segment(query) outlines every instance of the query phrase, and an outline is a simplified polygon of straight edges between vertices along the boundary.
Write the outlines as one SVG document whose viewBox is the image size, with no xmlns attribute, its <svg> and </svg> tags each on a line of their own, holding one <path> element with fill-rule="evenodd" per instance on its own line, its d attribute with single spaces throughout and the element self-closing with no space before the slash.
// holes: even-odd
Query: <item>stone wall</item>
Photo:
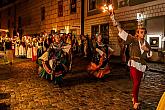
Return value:
<svg viewBox="0 0 165 110">
<path fill-rule="evenodd" d="M 151 19 L 155 17 L 162 16 L 164 16 L 165 14 L 165 1 L 163 0 L 158 0 L 154 1 L 137 5 L 135 6 L 128 6 L 120 8 L 116 10 L 115 11 L 115 16 L 118 22 L 119 21 L 123 21 L 136 20 L 137 13 L 143 13 L 145 15 L 145 19 Z M 120 48 L 119 48 L 117 36 L 118 36 L 117 31 L 118 30 L 114 27 L 113 27 L 108 15 L 108 13 L 102 13 L 95 15 L 91 16 L 87 16 L 87 11 L 85 11 L 85 33 L 89 35 L 91 35 L 91 27 L 92 25 L 108 23 L 109 21 L 110 25 L 109 32 L 110 45 L 116 50 L 115 55 L 119 55 L 120 53 Z M 87 10 L 87 0 L 85 0 L 85 10 Z"/>
<path fill-rule="evenodd" d="M 16 4 L 16 25 L 18 28 L 18 17 L 20 16 L 22 17 L 23 33 L 26 34 L 32 34 L 39 33 L 45 31 L 49 33 L 52 29 L 57 31 L 63 29 L 69 28 L 70 30 L 74 30 L 78 34 L 80 34 L 81 26 L 80 28 L 81 16 L 81 0 L 77 0 L 77 5 L 76 3 L 77 8 L 77 12 L 73 14 L 70 14 L 70 0 L 63 0 L 63 15 L 62 17 L 58 17 L 58 1 L 60 0 L 23 0 L 21 3 L 21 0 L 20 1 L 20 2 Z M 134 6 L 128 6 L 120 8 L 116 10 L 115 9 L 115 14 L 117 21 L 123 21 L 136 20 L 136 17 L 137 13 L 142 13 L 145 15 L 145 19 L 151 19 L 156 17 L 163 16 L 165 15 L 165 1 L 163 0 L 158 0 L 150 2 L 141 4 Z M 115 55 L 119 55 L 120 53 L 120 49 L 118 44 L 117 33 L 117 29 L 113 27 L 108 14 L 106 13 L 102 13 L 90 16 L 87 16 L 88 8 L 88 3 L 87 5 L 88 0 L 84 0 L 85 4 L 85 10 L 84 8 L 85 14 L 85 19 L 84 34 L 92 35 L 91 34 L 91 26 L 94 25 L 109 23 L 109 33 L 110 45 L 116 50 Z M 9 7 L 4 9 L 0 9 L 1 13 L 1 28 L 7 28 L 8 22 L 9 18 L 10 19 L 11 27 L 9 30 L 13 30 L 13 19 L 14 21 L 13 14 L 9 16 L 7 15 Z M 45 20 L 41 22 L 41 7 L 45 7 Z M 11 10 L 11 13 L 14 13 L 14 5 L 10 6 Z M 101 7 L 100 10 L 101 12 Z"/>
<path fill-rule="evenodd" d="M 62 17 L 58 17 L 58 0 L 26 0 L 26 2 L 20 2 L 16 4 L 16 23 L 18 28 L 18 17 L 21 16 L 22 18 L 22 22 L 24 34 L 32 34 L 39 33 L 45 31 L 49 33 L 53 29 L 59 30 L 61 29 L 65 29 L 65 26 L 69 26 L 69 29 L 76 29 L 77 34 L 80 34 L 80 9 L 81 3 L 80 5 L 80 0 L 77 0 L 77 5 L 76 3 L 77 11 L 78 12 L 71 14 L 70 13 L 70 0 L 63 0 L 63 15 Z M 2 28 L 7 28 L 6 21 L 6 19 L 9 19 L 5 16 L 6 14 L 6 10 L 7 12 L 9 8 L 6 9 L 2 11 L 2 16 L 4 16 L 2 21 L 5 20 L 2 25 Z M 45 20 L 41 21 L 41 7 L 45 7 Z M 14 8 L 14 5 L 10 7 Z"/>
</svg>

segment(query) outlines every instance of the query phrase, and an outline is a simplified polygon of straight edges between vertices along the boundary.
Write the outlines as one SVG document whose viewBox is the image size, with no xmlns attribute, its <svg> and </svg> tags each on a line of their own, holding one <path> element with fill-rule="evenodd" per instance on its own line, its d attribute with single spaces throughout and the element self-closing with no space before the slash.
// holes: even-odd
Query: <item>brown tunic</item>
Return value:
<svg viewBox="0 0 165 110">
<path fill-rule="evenodd" d="M 141 51 L 138 39 L 135 37 L 131 35 L 128 35 L 126 40 L 125 43 L 130 45 L 130 51 L 129 55 L 130 53 L 130 58 L 135 61 L 141 63 L 142 65 L 146 65 L 146 61 L 145 61 L 147 58 L 147 53 L 148 55 L 150 51 L 151 49 L 151 48 L 147 41 L 145 40 L 144 39 L 145 45 L 149 50 L 149 51 L 144 51 L 141 55 Z"/>
</svg>

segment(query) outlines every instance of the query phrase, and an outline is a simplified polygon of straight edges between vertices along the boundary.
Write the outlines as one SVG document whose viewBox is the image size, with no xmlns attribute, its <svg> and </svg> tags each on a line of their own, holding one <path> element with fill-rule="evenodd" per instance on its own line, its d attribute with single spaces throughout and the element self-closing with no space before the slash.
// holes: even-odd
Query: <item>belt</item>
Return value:
<svg viewBox="0 0 165 110">
<path fill-rule="evenodd" d="M 42 48 L 42 46 L 38 46 L 38 48 Z"/>
<path fill-rule="evenodd" d="M 140 59 L 138 60 L 142 59 L 140 57 L 132 56 L 131 55 L 131 59 Z"/>
</svg>

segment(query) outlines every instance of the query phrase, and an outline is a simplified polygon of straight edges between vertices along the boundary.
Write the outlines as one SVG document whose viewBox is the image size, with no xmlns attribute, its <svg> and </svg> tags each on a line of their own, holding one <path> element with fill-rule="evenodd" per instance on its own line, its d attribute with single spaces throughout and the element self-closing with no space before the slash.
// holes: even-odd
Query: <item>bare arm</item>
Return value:
<svg viewBox="0 0 165 110">
<path fill-rule="evenodd" d="M 113 26 L 117 27 L 117 28 L 119 32 L 119 34 L 118 34 L 120 38 L 122 38 L 125 42 L 127 40 L 128 34 L 128 33 L 123 30 L 119 24 L 115 19 L 114 14 L 112 14 L 111 17 L 112 23 L 113 21 Z"/>
<path fill-rule="evenodd" d="M 123 31 L 121 30 L 123 30 L 119 24 L 115 19 L 114 14 L 112 14 L 111 17 L 112 23 L 113 21 L 113 26 L 117 27 L 117 28 L 119 32 L 119 33 Z"/>
</svg>

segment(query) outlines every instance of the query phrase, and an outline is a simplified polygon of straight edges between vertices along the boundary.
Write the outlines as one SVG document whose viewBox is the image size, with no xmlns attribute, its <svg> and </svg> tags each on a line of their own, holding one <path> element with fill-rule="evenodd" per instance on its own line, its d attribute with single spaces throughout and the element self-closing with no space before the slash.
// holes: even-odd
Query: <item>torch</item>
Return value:
<svg viewBox="0 0 165 110">
<path fill-rule="evenodd" d="M 104 13 L 107 12 L 108 12 L 111 19 L 113 23 L 113 27 L 114 25 L 116 27 L 118 24 L 115 19 L 114 15 L 114 11 L 113 6 L 112 4 L 104 4 L 102 7 L 102 9 Z"/>
<path fill-rule="evenodd" d="M 108 12 L 110 16 L 113 14 L 113 8 L 112 4 L 104 4 L 102 7 L 102 9 L 104 13 L 107 12 Z"/>
</svg>

